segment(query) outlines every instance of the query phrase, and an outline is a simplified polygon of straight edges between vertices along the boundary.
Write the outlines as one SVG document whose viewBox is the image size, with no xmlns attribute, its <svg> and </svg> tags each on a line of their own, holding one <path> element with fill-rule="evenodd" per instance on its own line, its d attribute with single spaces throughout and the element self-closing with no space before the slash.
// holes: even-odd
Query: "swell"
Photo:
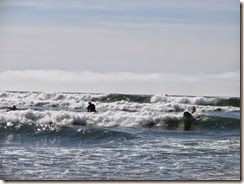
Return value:
<svg viewBox="0 0 244 184">
<path fill-rule="evenodd" d="M 150 103 L 151 96 L 149 95 L 135 95 L 119 94 L 109 94 L 107 97 L 102 100 L 102 101 L 109 102 L 123 101 L 133 102 L 142 103 Z"/>
<path fill-rule="evenodd" d="M 187 104 L 195 105 L 212 106 L 225 106 L 240 107 L 240 98 L 236 97 L 228 97 L 224 98 L 218 97 L 210 97 L 192 96 L 181 96 L 159 95 L 156 95 L 152 96 L 150 101 L 153 103 L 161 102 L 168 103 Z"/>
<path fill-rule="evenodd" d="M 93 124 L 69 121 L 65 124 L 51 123 L 53 122 L 47 123 L 48 122 L 42 123 L 37 123 L 34 121 L 25 122 L 20 122 L 21 120 L 6 121 L 0 120 L 0 135 L 21 134 L 36 136 L 66 137 L 72 138 L 87 139 L 99 139 L 111 137 L 116 138 L 132 138 L 132 135 L 117 129 L 118 131 L 113 130 L 110 128 L 117 127 L 144 128 L 148 128 L 170 130 L 186 130 L 184 126 L 189 125 L 191 127 L 187 130 L 202 130 L 206 131 L 211 130 L 221 130 L 225 131 L 236 130 L 240 130 L 240 119 L 236 118 L 201 115 L 197 116 L 194 120 L 190 119 L 191 120 L 180 117 L 171 115 L 173 116 L 154 117 L 156 118 L 149 117 L 151 118 L 142 117 L 140 122 L 138 119 L 136 124 L 133 118 L 127 122 L 133 122 L 132 124 L 125 124 L 125 122 L 113 124 L 106 122 L 108 125 L 101 123 L 103 120 L 100 116 L 99 121 L 95 123 L 95 118 Z"/>
<path fill-rule="evenodd" d="M 21 106 L 32 106 L 45 107 L 49 106 L 54 107 L 84 107 L 88 101 L 92 101 L 106 103 L 117 102 L 122 101 L 138 103 L 160 103 L 183 104 L 213 106 L 227 106 L 240 107 L 240 98 L 236 97 L 223 98 L 217 97 L 190 96 L 185 96 L 163 95 L 141 95 L 119 94 L 95 94 L 91 93 L 87 94 L 83 93 L 62 93 L 54 92 L 56 93 L 32 92 L 0 92 L 0 103 L 7 106 L 11 104 Z"/>
<path fill-rule="evenodd" d="M 75 139 L 80 141 L 85 140 L 94 140 L 115 139 L 131 139 L 134 137 L 132 134 L 125 132 L 121 131 L 117 131 L 110 129 L 102 127 L 70 126 L 45 125 L 41 124 L 28 123 L 22 124 L 18 123 L 0 122 L 0 137 L 5 137 L 9 135 L 13 136 L 16 135 L 18 136 L 21 135 L 29 136 L 33 138 L 43 138 L 41 137 L 50 138 L 62 138 Z"/>
<path fill-rule="evenodd" d="M 220 99 L 220 100 L 217 104 L 217 105 L 222 106 L 227 106 L 240 107 L 240 98 L 234 97 L 226 99 Z"/>
<path fill-rule="evenodd" d="M 210 116 L 203 116 L 201 119 L 201 120 L 197 125 L 203 129 L 212 130 L 240 130 L 241 123 L 240 119 L 228 117 L 224 117 Z"/>
</svg>

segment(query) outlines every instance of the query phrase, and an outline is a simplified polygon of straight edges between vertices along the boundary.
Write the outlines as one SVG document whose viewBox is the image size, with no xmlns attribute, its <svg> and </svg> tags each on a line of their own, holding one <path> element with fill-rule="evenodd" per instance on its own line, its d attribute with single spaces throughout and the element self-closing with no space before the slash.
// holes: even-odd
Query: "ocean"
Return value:
<svg viewBox="0 0 244 184">
<path fill-rule="evenodd" d="M 0 179 L 5 180 L 240 180 L 240 97 L 218 97 L 161 95 L 139 95 L 117 94 L 68 93 L 22 92 L 0 91 L 0 148 L 1 166 Z M 192 120 L 188 120 L 182 116 L 185 111 L 191 112 L 193 105 L 196 109 Z M 86 108 L 91 100 L 96 106 L 97 112 L 87 112 Z M 18 110 L 9 110 L 7 109 L 15 104 Z"/>
</svg>

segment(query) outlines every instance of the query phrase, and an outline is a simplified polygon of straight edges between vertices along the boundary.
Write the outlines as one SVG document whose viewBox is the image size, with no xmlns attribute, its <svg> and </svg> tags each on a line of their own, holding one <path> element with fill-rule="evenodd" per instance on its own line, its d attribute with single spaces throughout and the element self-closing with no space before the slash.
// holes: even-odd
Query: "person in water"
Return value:
<svg viewBox="0 0 244 184">
<path fill-rule="evenodd" d="M 192 114 L 195 113 L 196 109 L 194 105 L 192 108 L 192 113 L 191 111 Z"/>
<path fill-rule="evenodd" d="M 88 102 L 89 106 L 88 104 L 87 111 L 90 112 L 96 112 L 96 109 L 94 104 L 90 102 Z"/>
<path fill-rule="evenodd" d="M 193 106 L 192 109 L 191 113 L 187 111 L 184 112 L 183 115 L 185 118 L 193 118 L 192 114 L 194 114 L 196 110 L 195 106 Z"/>
<path fill-rule="evenodd" d="M 193 106 L 192 109 L 191 113 L 187 111 L 186 110 L 183 114 L 184 118 L 184 130 L 191 130 L 192 124 L 195 120 L 195 119 L 192 114 L 194 114 L 196 110 L 195 106 Z"/>
<path fill-rule="evenodd" d="M 14 104 L 13 107 L 10 107 L 7 109 L 12 110 L 17 110 L 16 106 Z"/>
</svg>

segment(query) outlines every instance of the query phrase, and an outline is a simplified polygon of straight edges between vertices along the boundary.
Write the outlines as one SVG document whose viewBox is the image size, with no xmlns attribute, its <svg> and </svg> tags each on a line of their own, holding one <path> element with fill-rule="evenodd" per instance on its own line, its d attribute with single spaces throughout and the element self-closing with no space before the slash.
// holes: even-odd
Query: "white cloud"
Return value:
<svg viewBox="0 0 244 184">
<path fill-rule="evenodd" d="M 61 71 L 55 70 L 25 70 L 23 71 L 7 71 L 0 73 L 0 79 L 5 80 L 13 81 L 16 80 L 29 80 L 44 81 L 49 82 L 47 81 L 54 82 L 104 82 L 102 81 L 109 82 L 134 82 L 138 81 L 140 82 L 144 82 L 152 80 L 159 80 L 161 76 L 160 74 L 154 73 L 150 74 L 132 73 L 127 72 L 111 73 L 97 73 L 88 71 L 78 72 Z"/>
<path fill-rule="evenodd" d="M 239 96 L 240 82 L 240 75 L 238 72 L 215 74 L 210 74 L 188 75 L 169 73 L 131 73 L 127 72 L 113 73 L 100 73 L 87 71 L 79 72 L 75 72 L 52 70 L 44 71 L 46 70 L 25 70 L 23 71 L 5 71 L 0 73 L 1 90 L 19 90 L 42 91 L 54 91 L 87 92 L 101 92 L 110 93 L 114 92 L 121 93 L 158 94 L 156 93 L 180 94 L 178 95 L 187 94 L 193 95 L 232 96 Z"/>
</svg>

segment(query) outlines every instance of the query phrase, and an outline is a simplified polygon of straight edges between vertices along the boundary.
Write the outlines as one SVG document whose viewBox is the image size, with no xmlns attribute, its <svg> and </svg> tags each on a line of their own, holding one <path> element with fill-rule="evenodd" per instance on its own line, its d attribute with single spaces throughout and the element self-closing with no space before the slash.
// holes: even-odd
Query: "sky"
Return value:
<svg viewBox="0 0 244 184">
<path fill-rule="evenodd" d="M 1 63 L 0 72 L 0 90 L 33 91 L 56 92 L 60 91 L 69 92 L 116 93 L 139 94 L 166 94 L 214 96 L 240 96 L 240 1 L 233 0 L 122 0 L 3 0 L 0 3 L 0 59 Z"/>
</svg>

